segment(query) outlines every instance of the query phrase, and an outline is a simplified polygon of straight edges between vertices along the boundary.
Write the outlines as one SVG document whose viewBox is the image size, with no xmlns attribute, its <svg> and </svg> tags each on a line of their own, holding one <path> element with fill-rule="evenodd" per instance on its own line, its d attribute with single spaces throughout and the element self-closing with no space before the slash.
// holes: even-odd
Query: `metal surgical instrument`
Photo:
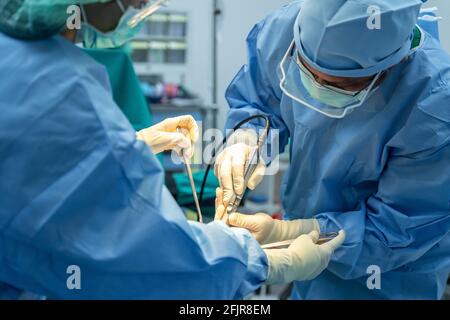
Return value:
<svg viewBox="0 0 450 320">
<path fill-rule="evenodd" d="M 186 155 L 184 150 L 183 149 L 179 152 L 185 165 L 186 172 L 188 176 L 189 181 L 193 196 L 197 212 L 198 218 L 198 222 L 203 223 L 203 218 L 199 201 L 195 184 L 192 172 L 189 158 Z M 181 132 L 181 129 L 177 129 L 178 132 Z"/>
<path fill-rule="evenodd" d="M 260 246 L 264 249 L 280 249 L 287 248 L 297 239 L 292 239 L 284 241 L 283 241 L 267 244 Z M 323 244 L 331 240 L 336 237 L 339 233 L 327 233 L 325 234 L 321 234 L 319 239 L 317 242 L 318 245 Z"/>
</svg>

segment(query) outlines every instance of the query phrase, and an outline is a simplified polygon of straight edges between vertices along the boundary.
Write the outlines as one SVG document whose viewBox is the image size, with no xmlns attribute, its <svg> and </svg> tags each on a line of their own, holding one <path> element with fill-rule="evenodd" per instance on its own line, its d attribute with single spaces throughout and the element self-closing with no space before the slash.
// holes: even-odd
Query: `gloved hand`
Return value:
<svg viewBox="0 0 450 320">
<path fill-rule="evenodd" d="M 314 231 L 307 235 L 302 235 L 295 240 L 287 249 L 271 249 L 264 250 L 268 259 L 268 275 L 266 283 L 271 285 L 278 284 L 286 284 L 295 281 L 304 281 L 311 280 L 318 276 L 322 271 L 326 269 L 334 252 L 345 241 L 345 232 L 341 230 L 338 236 L 330 241 L 320 245 L 316 244 L 319 238 L 319 233 Z"/>
<path fill-rule="evenodd" d="M 320 229 L 318 221 L 315 219 L 298 219 L 290 221 L 285 221 L 274 219 L 268 215 L 263 213 L 257 213 L 253 215 L 248 215 L 237 213 L 233 213 L 228 217 L 227 221 L 223 220 L 229 224 L 230 226 L 248 229 L 260 244 L 265 244 L 287 240 L 294 239 L 304 234 L 307 234 L 313 231 L 320 233 Z"/>
<path fill-rule="evenodd" d="M 156 154 L 160 153 L 167 150 L 176 150 L 178 153 L 183 149 L 187 157 L 191 158 L 194 152 L 193 144 L 199 139 L 199 130 L 197 124 L 192 116 L 187 115 L 174 118 L 169 118 L 149 128 L 137 132 L 137 138 L 145 142 L 152 150 Z M 177 132 L 177 128 L 181 130 L 181 132 Z"/>
<path fill-rule="evenodd" d="M 219 181 L 220 185 L 223 190 L 223 200 L 226 205 L 231 200 L 234 194 L 241 195 L 244 191 L 244 172 L 245 166 L 254 148 L 256 147 L 258 138 L 255 131 L 250 129 L 245 130 L 240 129 L 230 136 L 227 143 L 228 147 L 223 150 L 217 157 L 214 170 L 215 174 Z M 266 166 L 261 160 L 253 174 L 248 181 L 248 188 L 252 190 L 260 183 L 264 175 Z"/>
</svg>

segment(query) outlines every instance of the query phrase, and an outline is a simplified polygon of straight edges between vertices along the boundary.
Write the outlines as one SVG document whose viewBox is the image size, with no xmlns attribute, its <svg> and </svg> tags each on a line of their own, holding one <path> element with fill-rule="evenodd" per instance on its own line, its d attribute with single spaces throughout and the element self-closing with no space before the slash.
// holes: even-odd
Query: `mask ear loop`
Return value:
<svg viewBox="0 0 450 320">
<path fill-rule="evenodd" d="M 89 24 L 86 12 L 85 11 L 84 4 L 81 4 L 80 7 L 81 12 L 82 16 L 83 19 L 86 24 Z"/>
<path fill-rule="evenodd" d="M 123 5 L 122 0 L 116 0 L 116 3 L 123 13 L 125 13 L 126 10 L 124 4 Z"/>
</svg>

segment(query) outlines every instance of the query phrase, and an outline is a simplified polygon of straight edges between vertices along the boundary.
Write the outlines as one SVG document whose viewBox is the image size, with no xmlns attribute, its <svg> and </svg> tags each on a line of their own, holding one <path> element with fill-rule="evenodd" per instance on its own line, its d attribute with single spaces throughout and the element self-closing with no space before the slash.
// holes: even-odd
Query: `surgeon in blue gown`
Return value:
<svg viewBox="0 0 450 320">
<path fill-rule="evenodd" d="M 30 297 L 26 292 L 58 299 L 222 299 L 241 298 L 260 286 L 267 276 L 267 257 L 247 230 L 230 228 L 222 223 L 201 224 L 188 221 L 164 185 L 163 169 L 147 144 L 136 138 L 136 133 L 113 101 L 106 70 L 73 44 L 57 34 L 65 24 L 67 5 L 76 1 L 9 1 L 0 1 L 0 80 L 0 298 L 12 299 Z M 159 126 L 139 133 L 155 152 L 168 148 L 171 137 L 182 140 L 176 133 L 164 132 L 164 124 L 176 125 L 188 129 L 195 129 L 190 117 L 171 119 Z M 70 285 L 73 265 L 80 269 L 80 288 L 73 289 Z M 15 24 L 10 12 L 17 12 L 25 18 Z M 52 20 L 58 12 L 63 15 Z"/>
<path fill-rule="evenodd" d="M 308 221 L 308 232 L 312 229 L 325 233 L 345 229 L 347 234 L 343 247 L 337 251 L 327 269 L 314 280 L 294 283 L 293 299 L 441 299 L 450 271 L 450 59 L 435 38 L 415 24 L 423 1 L 413 0 L 346 1 L 342 0 L 306 0 L 293 2 L 270 15 L 254 27 L 248 38 L 249 60 L 229 86 L 226 96 L 230 106 L 227 128 L 251 115 L 262 114 L 269 116 L 273 130 L 277 128 L 281 152 L 289 144 L 290 166 L 282 187 L 284 210 L 289 224 L 303 225 Z M 222 184 L 225 203 L 235 193 L 242 192 L 242 158 L 246 157 L 258 124 L 236 133 L 236 143 L 221 153 L 216 164 L 216 173 Z M 265 228 L 273 228 L 274 223 L 265 215 L 249 216 L 234 214 L 226 218 L 230 225 L 245 227 L 260 238 Z M 250 181 L 253 187 L 261 180 L 264 170 L 257 170 Z M 317 223 L 311 226 L 311 218 Z"/>
</svg>

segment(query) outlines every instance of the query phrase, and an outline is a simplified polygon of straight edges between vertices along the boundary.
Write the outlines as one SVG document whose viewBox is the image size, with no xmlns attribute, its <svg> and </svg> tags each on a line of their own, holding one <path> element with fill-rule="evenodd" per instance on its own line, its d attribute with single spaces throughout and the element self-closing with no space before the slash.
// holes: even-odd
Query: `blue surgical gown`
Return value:
<svg viewBox="0 0 450 320">
<path fill-rule="evenodd" d="M 135 132 L 112 98 L 106 70 L 75 46 L 59 36 L 39 41 L 23 41 L 10 38 L 0 32 L 0 111 L 0 298 L 19 298 L 21 290 L 59 299 L 226 299 L 241 298 L 254 290 L 265 280 L 267 273 L 267 259 L 258 244 L 245 229 L 229 229 L 225 224 L 216 222 L 206 225 L 188 221 L 164 185 L 163 170 L 148 146 L 137 140 Z M 74 273 L 69 266 L 77 266 L 80 272 Z"/>
<path fill-rule="evenodd" d="M 381 85 L 364 105 L 343 119 L 332 119 L 305 107 L 286 96 L 280 89 L 277 68 L 293 39 L 293 25 L 301 6 L 301 2 L 294 2 L 266 18 L 255 26 L 248 38 L 249 61 L 239 72 L 231 84 L 226 94 L 230 107 L 227 127 L 231 127 L 239 121 L 253 114 L 267 114 L 270 118 L 274 137 L 278 135 L 281 152 L 290 141 L 290 166 L 282 185 L 283 206 L 288 219 L 317 217 L 322 232 L 334 232 L 343 229 L 348 233 L 344 245 L 336 251 L 328 268 L 313 281 L 295 283 L 293 297 L 300 299 L 438 299 L 442 297 L 450 268 L 450 59 L 434 38 L 424 32 L 424 41 L 418 50 L 390 71 Z M 381 288 L 370 286 L 376 283 L 372 265 L 379 266 Z"/>
</svg>

